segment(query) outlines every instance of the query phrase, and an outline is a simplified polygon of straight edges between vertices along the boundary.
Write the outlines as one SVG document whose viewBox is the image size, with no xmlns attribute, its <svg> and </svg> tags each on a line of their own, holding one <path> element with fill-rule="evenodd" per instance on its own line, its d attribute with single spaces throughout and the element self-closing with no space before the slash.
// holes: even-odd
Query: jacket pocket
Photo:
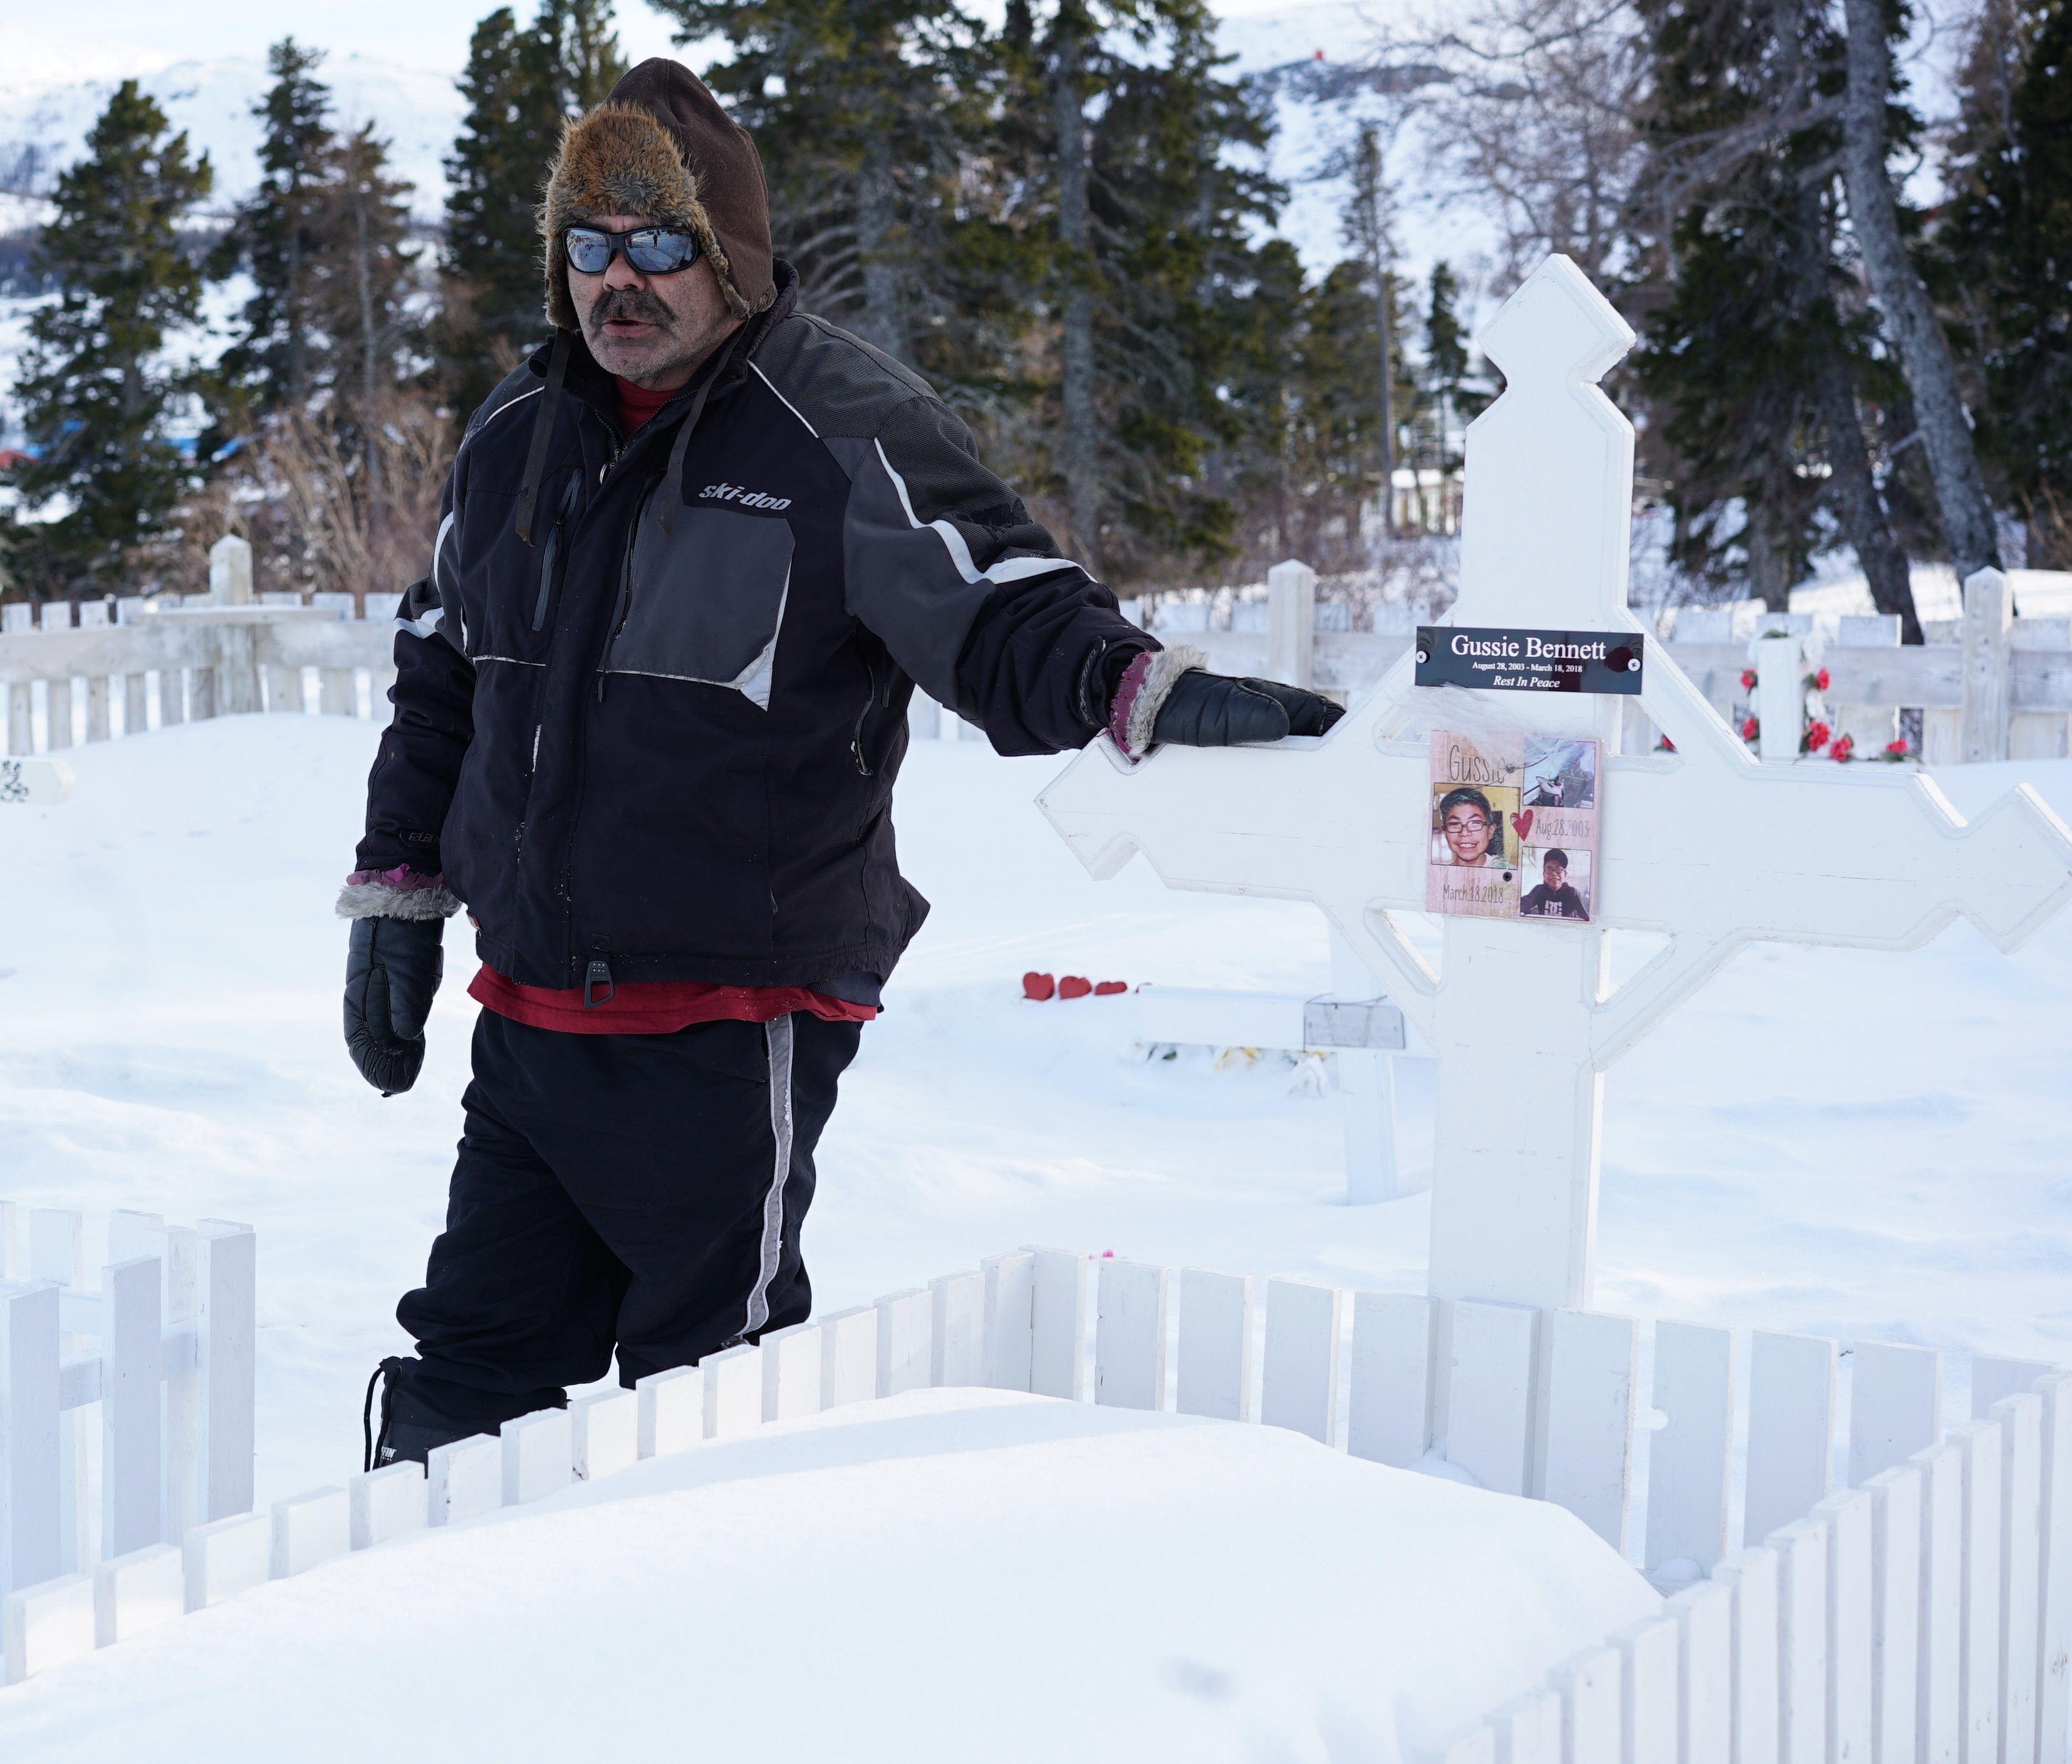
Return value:
<svg viewBox="0 0 2072 1764">
<path fill-rule="evenodd" d="M 625 603 L 601 665 L 605 673 L 641 675 L 734 688 L 767 710 L 775 649 L 788 592 L 794 537 L 787 521 L 729 509 L 692 506 L 679 508 L 672 533 L 655 518 L 652 499 L 642 509 L 627 572 Z"/>
</svg>

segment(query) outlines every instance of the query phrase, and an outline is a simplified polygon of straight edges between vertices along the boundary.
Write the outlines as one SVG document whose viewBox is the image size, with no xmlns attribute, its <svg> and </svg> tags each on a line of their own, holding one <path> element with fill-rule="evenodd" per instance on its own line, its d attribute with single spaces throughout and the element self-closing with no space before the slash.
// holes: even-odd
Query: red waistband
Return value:
<svg viewBox="0 0 2072 1764">
<path fill-rule="evenodd" d="M 878 1014 L 877 1007 L 837 999 L 800 987 L 750 988 L 691 982 L 623 983 L 586 1009 L 582 989 L 552 989 L 524 985 L 511 981 L 485 964 L 469 985 L 469 996 L 488 1009 L 529 1026 L 578 1034 L 669 1034 L 697 1023 L 726 1020 L 763 1022 L 800 1010 L 830 1022 L 870 1022 Z"/>
</svg>

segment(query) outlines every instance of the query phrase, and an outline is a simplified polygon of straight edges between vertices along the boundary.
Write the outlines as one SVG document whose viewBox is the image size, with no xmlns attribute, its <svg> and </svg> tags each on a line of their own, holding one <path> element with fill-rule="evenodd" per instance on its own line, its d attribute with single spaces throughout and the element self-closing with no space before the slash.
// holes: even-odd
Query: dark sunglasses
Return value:
<svg viewBox="0 0 2072 1764">
<path fill-rule="evenodd" d="M 695 236 L 680 231 L 649 227 L 616 233 L 588 227 L 574 227 L 565 233 L 565 249 L 569 265 L 584 274 L 604 273 L 615 254 L 622 255 L 633 269 L 643 274 L 666 274 L 684 270 L 698 260 L 701 249 Z"/>
</svg>

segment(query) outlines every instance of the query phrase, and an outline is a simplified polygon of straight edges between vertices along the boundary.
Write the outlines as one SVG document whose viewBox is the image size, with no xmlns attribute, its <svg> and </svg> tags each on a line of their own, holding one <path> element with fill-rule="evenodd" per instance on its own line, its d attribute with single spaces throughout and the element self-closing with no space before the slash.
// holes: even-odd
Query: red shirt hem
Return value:
<svg viewBox="0 0 2072 1764">
<path fill-rule="evenodd" d="M 585 1009 L 582 989 L 542 989 L 516 984 L 485 964 L 468 986 L 468 995 L 483 1007 L 528 1026 L 577 1034 L 668 1034 L 697 1023 L 727 1020 L 763 1022 L 800 1010 L 833 1022 L 865 1022 L 875 1019 L 878 1007 L 836 998 L 800 987 L 750 988 L 691 982 L 623 983 L 590 1009 Z"/>
</svg>

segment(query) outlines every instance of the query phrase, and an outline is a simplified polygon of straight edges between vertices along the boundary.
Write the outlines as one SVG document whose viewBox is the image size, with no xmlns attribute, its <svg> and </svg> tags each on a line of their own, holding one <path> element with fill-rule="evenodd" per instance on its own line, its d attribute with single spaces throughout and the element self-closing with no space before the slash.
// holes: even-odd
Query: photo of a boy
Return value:
<svg viewBox="0 0 2072 1764">
<path fill-rule="evenodd" d="M 1568 882 L 1568 854 L 1560 848 L 1550 848 L 1541 860 L 1542 882 L 1524 894 L 1520 905 L 1521 916 L 1567 919 L 1587 921 L 1589 915 L 1580 892 Z"/>
</svg>

